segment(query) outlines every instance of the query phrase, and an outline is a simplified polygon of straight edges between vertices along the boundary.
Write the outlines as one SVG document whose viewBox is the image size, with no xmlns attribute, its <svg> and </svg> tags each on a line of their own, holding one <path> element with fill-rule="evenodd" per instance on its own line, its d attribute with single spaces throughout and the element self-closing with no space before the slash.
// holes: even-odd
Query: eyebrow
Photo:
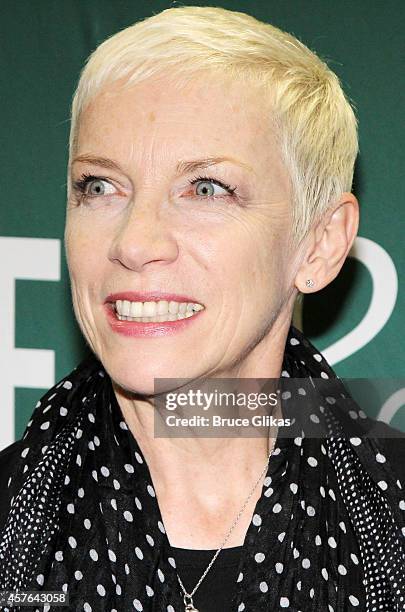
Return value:
<svg viewBox="0 0 405 612">
<path fill-rule="evenodd" d="M 240 166 L 252 172 L 254 172 L 253 168 L 244 162 L 231 157 L 222 156 L 220 157 L 209 157 L 201 159 L 186 161 L 182 160 L 177 163 L 176 170 L 177 174 L 180 175 L 193 172 L 197 170 L 207 168 L 211 166 L 225 162 L 230 162 Z M 81 162 L 88 163 L 108 169 L 110 169 L 122 172 L 122 169 L 118 163 L 111 159 L 97 156 L 83 154 L 76 157 L 72 163 Z"/>
</svg>

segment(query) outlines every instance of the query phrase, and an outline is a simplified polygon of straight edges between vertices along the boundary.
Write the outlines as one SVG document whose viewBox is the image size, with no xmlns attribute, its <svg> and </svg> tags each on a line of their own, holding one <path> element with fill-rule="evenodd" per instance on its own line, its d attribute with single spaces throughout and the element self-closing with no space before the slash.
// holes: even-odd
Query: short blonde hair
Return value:
<svg viewBox="0 0 405 612">
<path fill-rule="evenodd" d="M 352 105 L 342 90 L 338 77 L 317 55 L 292 35 L 244 13 L 216 7 L 183 6 L 167 9 L 126 28 L 107 39 L 90 55 L 82 71 L 72 104 L 70 142 L 70 160 L 75 147 L 81 112 L 105 84 L 124 78 L 127 84 L 137 83 L 167 69 L 179 78 L 192 75 L 208 69 L 219 71 L 234 79 L 252 79 L 264 88 L 264 95 L 268 96 L 270 107 L 269 120 L 276 126 L 282 157 L 291 179 L 292 199 L 292 243 L 300 242 L 311 226 L 344 191 L 351 191 L 355 161 L 358 151 L 357 122 Z"/>
</svg>

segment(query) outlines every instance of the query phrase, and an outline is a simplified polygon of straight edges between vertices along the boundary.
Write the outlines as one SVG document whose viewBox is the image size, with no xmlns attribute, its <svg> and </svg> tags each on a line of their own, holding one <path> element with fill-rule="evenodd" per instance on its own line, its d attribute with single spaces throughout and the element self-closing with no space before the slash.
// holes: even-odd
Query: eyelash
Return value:
<svg viewBox="0 0 405 612">
<path fill-rule="evenodd" d="M 236 187 L 231 187 L 227 184 L 217 179 L 211 177 L 199 176 L 189 181 L 190 185 L 193 185 L 198 182 L 211 182 L 219 186 L 227 191 L 228 191 L 229 195 L 232 196 L 236 193 Z M 204 196 L 196 196 L 205 199 Z M 220 196 L 210 196 L 213 197 L 222 197 Z"/>
<path fill-rule="evenodd" d="M 95 197 L 85 193 L 87 185 L 96 180 L 101 180 L 108 181 L 105 177 L 93 175 L 91 174 L 83 173 L 80 178 L 80 179 L 73 182 L 73 187 L 74 191 L 78 193 L 80 197 L 79 196 L 79 201 L 83 200 L 86 197 Z"/>
<path fill-rule="evenodd" d="M 107 178 L 90 174 L 83 173 L 79 180 L 74 181 L 73 186 L 74 191 L 79 194 L 79 202 L 83 201 L 87 197 L 93 197 L 97 198 L 97 196 L 92 196 L 86 193 L 86 188 L 92 181 L 99 180 L 110 182 Z M 212 177 L 202 176 L 198 176 L 189 181 L 190 186 L 200 182 L 211 182 L 226 190 L 231 197 L 237 194 L 236 187 L 233 187 L 219 180 Z M 207 197 L 197 195 L 196 198 L 207 199 Z M 223 197 L 225 196 L 209 196 L 210 198 Z"/>
</svg>

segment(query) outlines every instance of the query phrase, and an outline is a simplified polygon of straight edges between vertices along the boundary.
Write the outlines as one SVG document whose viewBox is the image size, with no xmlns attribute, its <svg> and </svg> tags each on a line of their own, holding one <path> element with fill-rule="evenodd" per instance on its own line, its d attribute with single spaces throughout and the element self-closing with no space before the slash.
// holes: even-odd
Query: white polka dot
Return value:
<svg viewBox="0 0 405 612">
<path fill-rule="evenodd" d="M 138 599 L 134 599 L 133 603 L 134 607 L 137 611 L 142 611 L 143 609 L 143 607 L 141 603 Z"/>
<path fill-rule="evenodd" d="M 344 575 L 348 574 L 347 573 L 347 570 L 345 566 L 341 564 L 339 564 L 338 569 L 339 574 Z"/>
<path fill-rule="evenodd" d="M 145 535 L 147 536 L 145 536 L 148 543 L 152 546 L 154 546 L 154 541 L 152 537 L 148 534 Z"/>
<path fill-rule="evenodd" d="M 289 599 L 286 597 L 281 597 L 280 600 L 280 605 L 282 608 L 286 608 L 289 607 Z"/>
<path fill-rule="evenodd" d="M 321 570 L 322 575 L 325 580 L 328 580 L 328 573 L 326 568 L 322 568 L 322 572 Z"/>
<path fill-rule="evenodd" d="M 94 549 L 90 549 L 89 554 L 91 558 L 93 561 L 97 561 L 98 559 L 98 554 L 96 550 Z"/>
<path fill-rule="evenodd" d="M 135 457 L 138 462 L 138 463 L 142 464 L 143 462 L 143 460 L 140 454 L 136 451 L 135 452 Z"/>
<path fill-rule="evenodd" d="M 311 456 L 307 459 L 308 464 L 312 467 L 316 467 L 318 464 L 317 459 Z"/>
<path fill-rule="evenodd" d="M 265 555 L 263 553 L 259 552 L 260 553 L 256 553 L 254 558 L 257 563 L 262 563 L 264 561 L 265 557 Z"/>
<path fill-rule="evenodd" d="M 135 547 L 135 553 L 137 557 L 141 560 L 143 559 L 143 554 L 140 548 L 139 547 Z"/>
<path fill-rule="evenodd" d="M 359 604 L 359 600 L 354 595 L 350 595 L 349 598 L 350 603 L 354 606 L 358 606 Z"/>
<path fill-rule="evenodd" d="M 76 580 L 81 580 L 83 577 L 83 575 L 81 571 L 80 570 L 76 570 L 74 574 Z"/>
<path fill-rule="evenodd" d="M 277 562 L 275 565 L 276 572 L 279 574 L 281 574 L 283 571 L 284 566 L 283 565 L 281 562 Z"/>
<path fill-rule="evenodd" d="M 386 458 L 383 454 L 379 453 L 377 453 L 376 456 L 376 461 L 380 463 L 384 463 L 386 462 Z"/>
<path fill-rule="evenodd" d="M 126 521 L 131 522 L 133 521 L 133 516 L 131 512 L 129 511 L 125 511 L 124 513 L 124 517 Z"/>
<path fill-rule="evenodd" d="M 268 586 L 266 582 L 264 581 L 262 581 L 259 586 L 261 592 L 266 593 L 268 590 Z"/>
<path fill-rule="evenodd" d="M 100 584 L 98 584 L 97 587 L 97 591 L 100 596 L 105 596 L 106 592 L 104 586 Z"/>
<path fill-rule="evenodd" d="M 260 516 L 257 514 L 256 513 L 253 517 L 252 521 L 255 526 L 260 526 L 262 524 L 262 520 Z"/>
</svg>

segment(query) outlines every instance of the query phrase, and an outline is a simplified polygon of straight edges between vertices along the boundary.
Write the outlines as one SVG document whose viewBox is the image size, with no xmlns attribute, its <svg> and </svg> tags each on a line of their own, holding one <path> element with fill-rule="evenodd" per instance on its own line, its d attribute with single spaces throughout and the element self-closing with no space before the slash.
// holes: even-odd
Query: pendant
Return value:
<svg viewBox="0 0 405 612">
<path fill-rule="evenodd" d="M 183 601 L 185 605 L 185 612 L 199 612 L 194 606 L 193 601 L 191 596 L 187 594 L 185 594 L 183 600 Z"/>
</svg>

